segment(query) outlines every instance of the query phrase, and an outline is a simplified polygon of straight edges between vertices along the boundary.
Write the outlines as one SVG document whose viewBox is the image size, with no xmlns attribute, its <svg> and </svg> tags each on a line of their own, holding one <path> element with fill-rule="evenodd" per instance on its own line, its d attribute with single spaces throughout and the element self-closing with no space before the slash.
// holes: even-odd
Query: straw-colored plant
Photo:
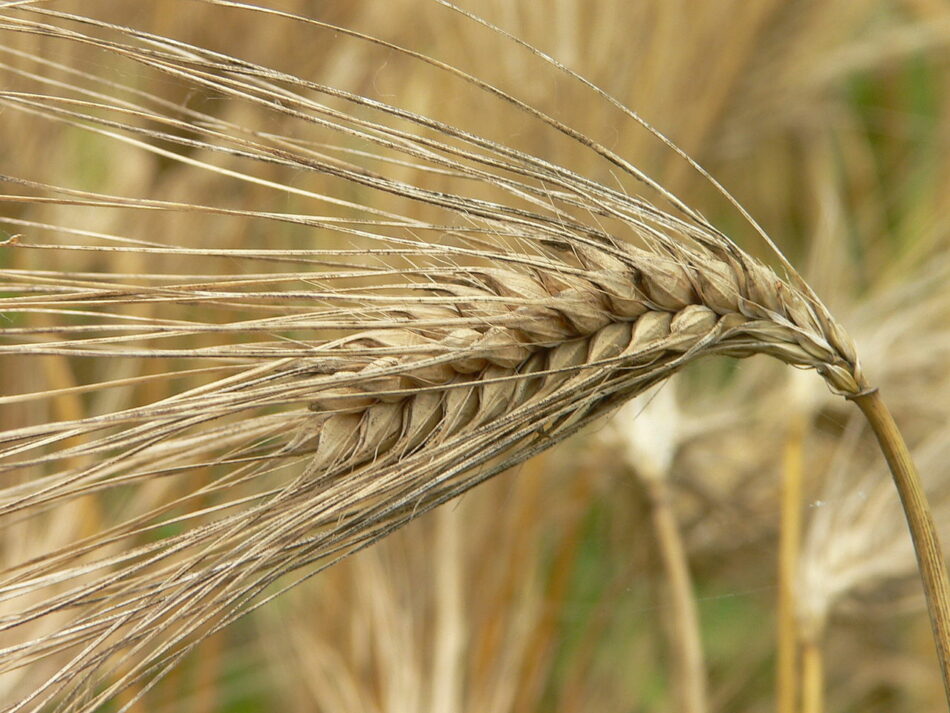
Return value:
<svg viewBox="0 0 950 713">
<path fill-rule="evenodd" d="M 901 519 L 900 507 L 891 489 L 885 488 L 880 467 L 869 466 L 861 454 L 861 424 L 853 423 L 832 464 L 837 471 L 827 478 L 828 487 L 812 510 L 799 568 L 796 605 L 803 660 L 803 710 L 809 713 L 819 713 L 825 709 L 823 646 L 831 614 L 853 595 L 872 591 L 887 582 L 909 577 L 915 571 L 913 549 Z M 935 504 L 935 515 L 945 535 L 948 510 L 945 475 L 948 451 L 945 434 L 935 433 L 915 450 L 920 463 L 942 488 L 930 492 Z"/>
<path fill-rule="evenodd" d="M 683 415 L 677 407 L 672 376 L 668 381 L 642 394 L 619 409 L 611 423 L 611 435 L 624 452 L 627 466 L 642 485 L 650 504 L 652 522 L 668 585 L 670 645 L 675 675 L 673 686 L 676 694 L 677 708 L 684 713 L 703 713 L 709 709 L 707 674 L 700 630 L 698 609 L 682 537 L 674 509 L 675 491 L 670 482 L 676 452 L 687 438 Z"/>
<path fill-rule="evenodd" d="M 1 672 L 43 666 L 42 685 L 10 683 L 10 709 L 92 710 L 138 682 L 130 706 L 205 637 L 293 584 L 517 463 L 545 450 L 704 355 L 768 356 L 819 372 L 833 391 L 858 402 L 879 434 L 908 507 L 933 608 L 939 649 L 948 645 L 946 575 L 906 451 L 876 392 L 866 381 L 850 338 L 800 276 L 737 204 L 771 250 L 779 272 L 745 252 L 695 210 L 611 149 L 516 96 L 425 54 L 345 27 L 238 2 L 203 0 L 217 9 L 307 26 L 315 37 L 343 36 L 403 66 L 441 74 L 555 139 L 574 142 L 624 182 L 617 188 L 520 149 L 383 100 L 107 20 L 69 15 L 44 2 L 1 3 L 0 31 L 8 43 L 0 105 L 157 162 L 211 171 L 241 189 L 283 191 L 287 209 L 250 210 L 237 199 L 214 205 L 124 195 L 4 175 L 3 205 L 150 214 L 187 217 L 206 229 L 253 231 L 265 248 L 218 247 L 216 234 L 135 236 L 134 217 L 118 233 L 18 214 L 5 221 L 20 233 L 3 243 L 4 254 L 75 251 L 77 269 L 51 271 L 39 266 L 2 269 L 3 358 L 20 364 L 89 359 L 88 382 L 1 396 L 1 403 L 33 418 L 0 432 L 0 469 L 14 477 L 0 494 L 0 515 L 12 530 L 69 525 L 27 556 L 8 562 L 0 582 Z M 670 150 L 679 151 L 632 112 L 531 46 L 522 50 L 567 75 L 593 98 L 647 129 Z M 139 74 L 215 99 L 210 109 L 170 100 L 140 87 Z M 447 2 L 435 1 L 496 41 L 520 42 Z M 155 374 L 125 376 L 120 367 L 130 359 L 155 359 Z M 80 67 L 52 59 L 53 51 L 93 53 Z M 298 247 L 271 248 L 274 235 L 291 235 Z M 150 394 L 143 404 L 121 406 L 129 391 Z M 199 386 L 174 389 L 182 375 L 201 379 Z M 52 403 L 76 398 L 73 408 L 54 413 Z M 86 516 L 102 526 L 81 530 Z"/>
</svg>

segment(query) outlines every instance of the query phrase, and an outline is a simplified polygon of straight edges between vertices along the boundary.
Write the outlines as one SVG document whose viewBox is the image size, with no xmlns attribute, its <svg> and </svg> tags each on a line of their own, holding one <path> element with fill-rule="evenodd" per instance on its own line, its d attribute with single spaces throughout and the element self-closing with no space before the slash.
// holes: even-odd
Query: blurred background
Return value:
<svg viewBox="0 0 950 713">
<path fill-rule="evenodd" d="M 707 711 L 915 711 L 940 709 L 943 695 L 910 544 L 890 479 L 851 405 L 830 395 L 819 377 L 759 359 L 705 361 L 620 412 L 615 419 L 496 479 L 317 576 L 208 640 L 132 710 L 236 713 L 267 710 L 369 713 L 539 713 Z M 950 533 L 950 6 L 941 0 L 714 0 L 473 0 L 464 6 L 588 78 L 655 126 L 717 178 L 762 225 L 856 339 L 869 379 L 880 386 L 914 450 L 947 537 Z M 636 191 L 590 152 L 465 83 L 381 47 L 297 23 L 198 2 L 125 2 L 45 3 L 191 42 L 422 113 L 536 155 L 608 185 Z M 298 0 L 263 4 L 347 27 L 417 50 L 494 84 L 603 143 L 670 188 L 755 255 L 768 254 L 735 210 L 678 156 L 618 110 L 516 44 L 429 0 Z M 254 209 L 307 210 L 305 199 L 114 144 L 109 138 L 46 122 L 8 108 L 0 110 L 0 173 L 82 189 Z M 83 230 L 230 248 L 312 246 L 312 232 L 297 225 L 277 234 L 252 221 L 187 213 L 154 217 L 77 208 L 4 205 L 3 218 L 64 223 Z M 25 65 L 20 51 L 103 77 L 113 73 L 168 101 L 277 133 L 288 132 L 286 116 L 248 115 L 249 109 L 159 75 L 149 76 L 81 47 L 47 47 L 44 37 L 5 34 L 0 76 L 9 87 L 25 80 L 8 69 Z M 8 394 L 96 380 L 99 367 L 46 356 L 40 369 L 9 359 L 0 372 L 0 390 Z M 255 176 L 385 209 L 388 199 L 319 175 L 298 176 L 279 166 L 259 165 Z M 98 255 L 0 251 L 0 267 L 102 270 Z M 92 406 L 77 396 L 56 402 L 54 415 L 0 409 L 3 428 L 46 416 L 68 418 Z M 401 179 L 436 188 L 441 178 L 395 166 Z M 127 398 L 150 401 L 175 385 L 143 387 Z M 109 269 L 143 271 L 142 257 L 130 253 Z M 150 362 L 123 365 L 129 377 L 169 367 Z M 689 618 L 695 614 L 702 652 L 690 651 Z M 83 528 L 109 515 L 90 506 Z M 9 236 L 26 230 L 10 221 L 0 226 Z M 60 69 L 45 67 L 45 75 L 71 81 Z"/>
</svg>

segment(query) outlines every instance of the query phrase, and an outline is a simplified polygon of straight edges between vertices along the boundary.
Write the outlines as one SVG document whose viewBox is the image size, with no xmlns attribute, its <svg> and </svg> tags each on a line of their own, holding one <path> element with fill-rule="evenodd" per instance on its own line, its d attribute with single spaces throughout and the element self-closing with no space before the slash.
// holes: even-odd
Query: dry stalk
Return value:
<svg viewBox="0 0 950 713">
<path fill-rule="evenodd" d="M 776 674 L 777 704 L 778 713 L 795 713 L 798 709 L 800 640 L 796 614 L 798 591 L 797 575 L 801 550 L 805 443 L 809 430 L 812 405 L 809 395 L 813 383 L 802 371 L 792 375 L 786 397 L 789 408 L 783 454 L 780 517 L 778 575 Z"/>
<path fill-rule="evenodd" d="M 785 278 L 751 256 L 655 181 L 606 147 L 519 99 L 437 59 L 352 30 L 243 3 L 203 0 L 228 11 L 264 14 L 372 45 L 445 74 L 578 145 L 665 200 L 668 210 L 526 153 L 411 111 L 176 40 L 29 2 L 2 4 L 0 33 L 89 51 L 247 108 L 334 137 L 333 148 L 235 122 L 152 96 L 127 79 L 98 77 L 26 52 L 1 68 L 25 88 L 0 90 L 0 106 L 113 141 L 117 147 L 320 203 L 328 214 L 253 210 L 111 195 L 7 176 L 0 204 L 234 219 L 337 236 L 349 246 L 285 250 L 182 247 L 18 217 L 5 220 L 24 236 L 2 244 L 3 252 L 68 251 L 106 261 L 125 254 L 190 262 L 140 275 L 83 270 L 4 269 L 0 311 L 19 321 L 3 328 L 0 356 L 176 360 L 204 379 L 198 386 L 115 412 L 27 425 L 0 433 L 0 472 L 28 475 L 0 493 L 0 518 L 54 517 L 91 493 L 110 498 L 119 515 L 113 527 L 7 567 L 0 581 L 0 630 L 13 641 L 0 651 L 0 672 L 51 659 L 60 667 L 4 710 L 93 710 L 139 681 L 131 706 L 200 641 L 293 583 L 279 578 L 302 567 L 304 578 L 475 485 L 545 450 L 703 355 L 768 356 L 820 373 L 833 391 L 860 402 L 873 421 L 883 423 L 849 337 L 778 251 Z M 266 180 L 235 166 L 265 167 L 333 179 L 357 195 L 382 195 L 381 206 Z M 66 390 L 75 395 L 177 378 L 175 368 L 152 377 L 103 379 Z M 175 483 L 159 505 L 122 499 L 147 484 Z M 406 165 L 446 182 L 446 190 L 400 181 L 397 170 Z M 538 51 L 526 48 L 641 123 L 639 117 Z M 932 550 L 922 557 L 930 594 L 943 596 Z M 66 621 L 47 633 L 15 639 L 27 624 L 52 618 Z M 0 397 L 7 404 L 61 397 L 63 389 Z M 259 264 L 258 273 L 229 274 L 234 260 Z M 368 168 L 353 143 L 382 158 Z M 894 452 L 895 431 L 886 428 L 881 444 Z M 215 319 L 201 320 L 187 310 L 196 304 Z M 161 317 L 135 309 L 167 305 Z M 58 324 L 40 324 L 35 315 L 53 315 Z M 273 270 L 280 263 L 300 266 L 293 273 Z M 910 522 L 917 531 L 927 521 L 918 512 Z M 436 3 L 485 25 L 445 1 Z M 889 459 L 907 474 L 900 456 Z"/>
<path fill-rule="evenodd" d="M 613 420 L 615 436 L 623 448 L 628 466 L 645 490 L 649 503 L 655 536 L 667 584 L 663 599 L 669 601 L 661 608 L 668 613 L 668 629 L 673 662 L 671 681 L 677 710 L 687 713 L 705 713 L 709 708 L 707 675 L 698 608 L 687 556 L 674 505 L 676 493 L 670 482 L 674 458 L 686 435 L 673 391 L 673 378 L 631 401 L 618 411 Z"/>
<path fill-rule="evenodd" d="M 781 492 L 781 513 L 779 553 L 777 620 L 776 686 L 779 713 L 794 713 L 797 709 L 797 699 L 799 679 L 799 645 L 795 615 L 796 580 L 801 539 L 801 520 L 804 441 L 807 433 L 804 419 L 798 414 L 794 414 L 789 425 L 783 460 L 783 476 Z"/>
<path fill-rule="evenodd" d="M 802 660 L 801 709 L 802 713 L 824 713 L 825 690 L 823 652 L 821 642 L 813 638 L 805 638 L 802 643 Z"/>
<path fill-rule="evenodd" d="M 672 646 L 674 654 L 674 690 L 679 709 L 685 713 L 702 713 L 708 710 L 708 700 L 706 674 L 697 606 L 684 545 L 672 507 L 673 493 L 664 481 L 646 481 L 646 485 L 651 503 L 653 521 L 659 549 L 667 579 L 670 599 L 669 606 Z"/>
<path fill-rule="evenodd" d="M 915 575 L 913 546 L 902 520 L 900 504 L 889 484 L 883 479 L 883 466 L 869 467 L 866 458 L 862 457 L 868 433 L 855 413 L 845 435 L 836 448 L 833 461 L 822 479 L 826 485 L 809 521 L 797 579 L 796 616 L 802 651 L 802 709 L 819 711 L 824 708 L 823 682 L 825 678 L 823 647 L 828 638 L 829 621 L 834 612 L 855 596 L 872 592 L 883 583 L 899 581 Z M 947 518 L 946 468 L 948 447 L 938 425 L 915 449 L 915 455 L 930 477 L 938 521 L 945 522 Z"/>
<path fill-rule="evenodd" d="M 862 410 L 884 453 L 895 482 L 909 524 L 926 597 L 939 660 L 943 664 L 944 686 L 950 700 L 950 666 L 946 663 L 950 658 L 950 581 L 939 538 L 921 480 L 904 440 L 892 416 L 877 391 L 873 390 L 853 399 Z"/>
</svg>

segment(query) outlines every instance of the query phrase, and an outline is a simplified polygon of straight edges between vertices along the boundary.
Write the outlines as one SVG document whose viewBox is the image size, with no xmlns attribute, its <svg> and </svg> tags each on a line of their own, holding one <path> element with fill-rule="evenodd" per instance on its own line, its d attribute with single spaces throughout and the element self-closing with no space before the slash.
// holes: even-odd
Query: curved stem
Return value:
<svg viewBox="0 0 950 713">
<path fill-rule="evenodd" d="M 932 627 L 947 700 L 950 705 L 950 581 L 935 526 L 919 475 L 902 436 L 885 404 L 875 389 L 852 398 L 865 415 L 883 451 L 898 490 L 914 543 Z"/>
</svg>

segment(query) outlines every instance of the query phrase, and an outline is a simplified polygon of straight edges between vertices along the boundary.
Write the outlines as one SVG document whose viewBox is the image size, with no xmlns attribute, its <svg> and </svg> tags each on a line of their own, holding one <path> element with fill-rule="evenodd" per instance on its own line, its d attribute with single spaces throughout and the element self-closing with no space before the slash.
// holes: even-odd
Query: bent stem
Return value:
<svg viewBox="0 0 950 713">
<path fill-rule="evenodd" d="M 891 414 L 876 389 L 852 398 L 865 415 L 883 451 L 896 485 L 911 532 L 922 580 L 948 703 L 950 705 L 950 581 L 933 518 L 918 473 L 902 436 Z"/>
</svg>

